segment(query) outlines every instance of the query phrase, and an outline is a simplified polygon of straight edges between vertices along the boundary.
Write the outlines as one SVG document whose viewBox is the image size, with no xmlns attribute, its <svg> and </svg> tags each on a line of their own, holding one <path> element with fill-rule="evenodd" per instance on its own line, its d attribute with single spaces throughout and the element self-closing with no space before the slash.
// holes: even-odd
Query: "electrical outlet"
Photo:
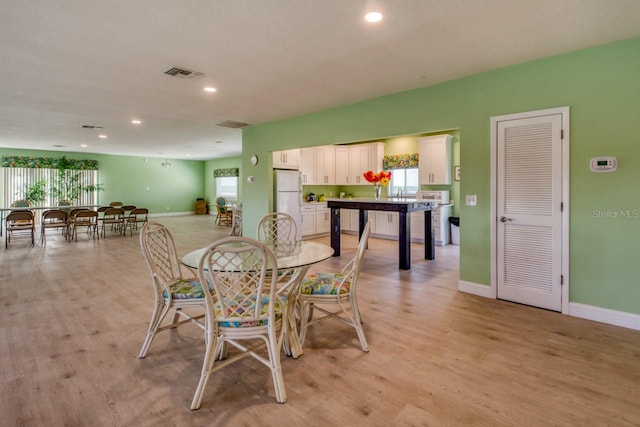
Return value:
<svg viewBox="0 0 640 427">
<path fill-rule="evenodd" d="M 477 204 L 477 195 L 466 195 L 466 205 L 469 206 L 476 206 Z"/>
</svg>

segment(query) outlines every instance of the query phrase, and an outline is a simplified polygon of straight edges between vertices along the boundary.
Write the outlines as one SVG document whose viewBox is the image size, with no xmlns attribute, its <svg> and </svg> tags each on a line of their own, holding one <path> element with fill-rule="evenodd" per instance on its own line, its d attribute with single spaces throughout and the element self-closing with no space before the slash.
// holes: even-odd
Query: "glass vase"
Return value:
<svg viewBox="0 0 640 427">
<path fill-rule="evenodd" d="M 382 187 L 379 185 L 374 185 L 374 199 L 376 200 L 380 200 L 381 196 L 381 191 Z"/>
</svg>

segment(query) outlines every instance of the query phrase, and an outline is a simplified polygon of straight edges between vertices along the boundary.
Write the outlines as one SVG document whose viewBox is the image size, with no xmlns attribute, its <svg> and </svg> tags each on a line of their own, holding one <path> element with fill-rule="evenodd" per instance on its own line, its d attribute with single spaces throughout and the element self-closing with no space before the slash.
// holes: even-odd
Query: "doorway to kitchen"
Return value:
<svg viewBox="0 0 640 427">
<path fill-rule="evenodd" d="M 569 107 L 559 108 L 491 117 L 492 179 L 492 287 L 497 298 L 566 313 L 568 304 L 568 224 L 569 144 Z"/>
</svg>

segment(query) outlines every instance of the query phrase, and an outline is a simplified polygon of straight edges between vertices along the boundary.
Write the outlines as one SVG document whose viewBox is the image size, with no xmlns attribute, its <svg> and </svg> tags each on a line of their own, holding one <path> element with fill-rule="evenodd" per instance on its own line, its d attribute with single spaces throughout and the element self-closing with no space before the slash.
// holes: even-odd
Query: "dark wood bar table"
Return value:
<svg viewBox="0 0 640 427">
<path fill-rule="evenodd" d="M 359 211 L 359 237 L 361 235 L 368 218 L 368 210 L 398 212 L 399 216 L 399 268 L 403 270 L 409 270 L 411 266 L 410 241 L 410 213 L 416 211 L 424 211 L 424 232 L 425 259 L 431 260 L 435 259 L 435 248 L 433 232 L 431 211 L 437 208 L 437 202 L 418 199 L 391 198 L 378 200 L 366 198 L 356 198 L 352 199 L 328 199 L 327 205 L 331 210 L 331 246 L 334 251 L 333 256 L 340 256 L 340 209 L 355 209 Z"/>
</svg>

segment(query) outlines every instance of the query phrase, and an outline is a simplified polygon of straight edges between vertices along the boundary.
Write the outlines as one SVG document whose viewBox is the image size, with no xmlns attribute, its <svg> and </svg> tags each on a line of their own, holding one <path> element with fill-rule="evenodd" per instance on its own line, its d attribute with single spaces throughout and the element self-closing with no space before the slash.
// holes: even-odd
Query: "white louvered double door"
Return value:
<svg viewBox="0 0 640 427">
<path fill-rule="evenodd" d="M 561 312 L 562 304 L 562 209 L 562 114 L 553 114 L 511 120 L 499 121 L 497 127 L 497 292 L 498 298 Z"/>
</svg>

